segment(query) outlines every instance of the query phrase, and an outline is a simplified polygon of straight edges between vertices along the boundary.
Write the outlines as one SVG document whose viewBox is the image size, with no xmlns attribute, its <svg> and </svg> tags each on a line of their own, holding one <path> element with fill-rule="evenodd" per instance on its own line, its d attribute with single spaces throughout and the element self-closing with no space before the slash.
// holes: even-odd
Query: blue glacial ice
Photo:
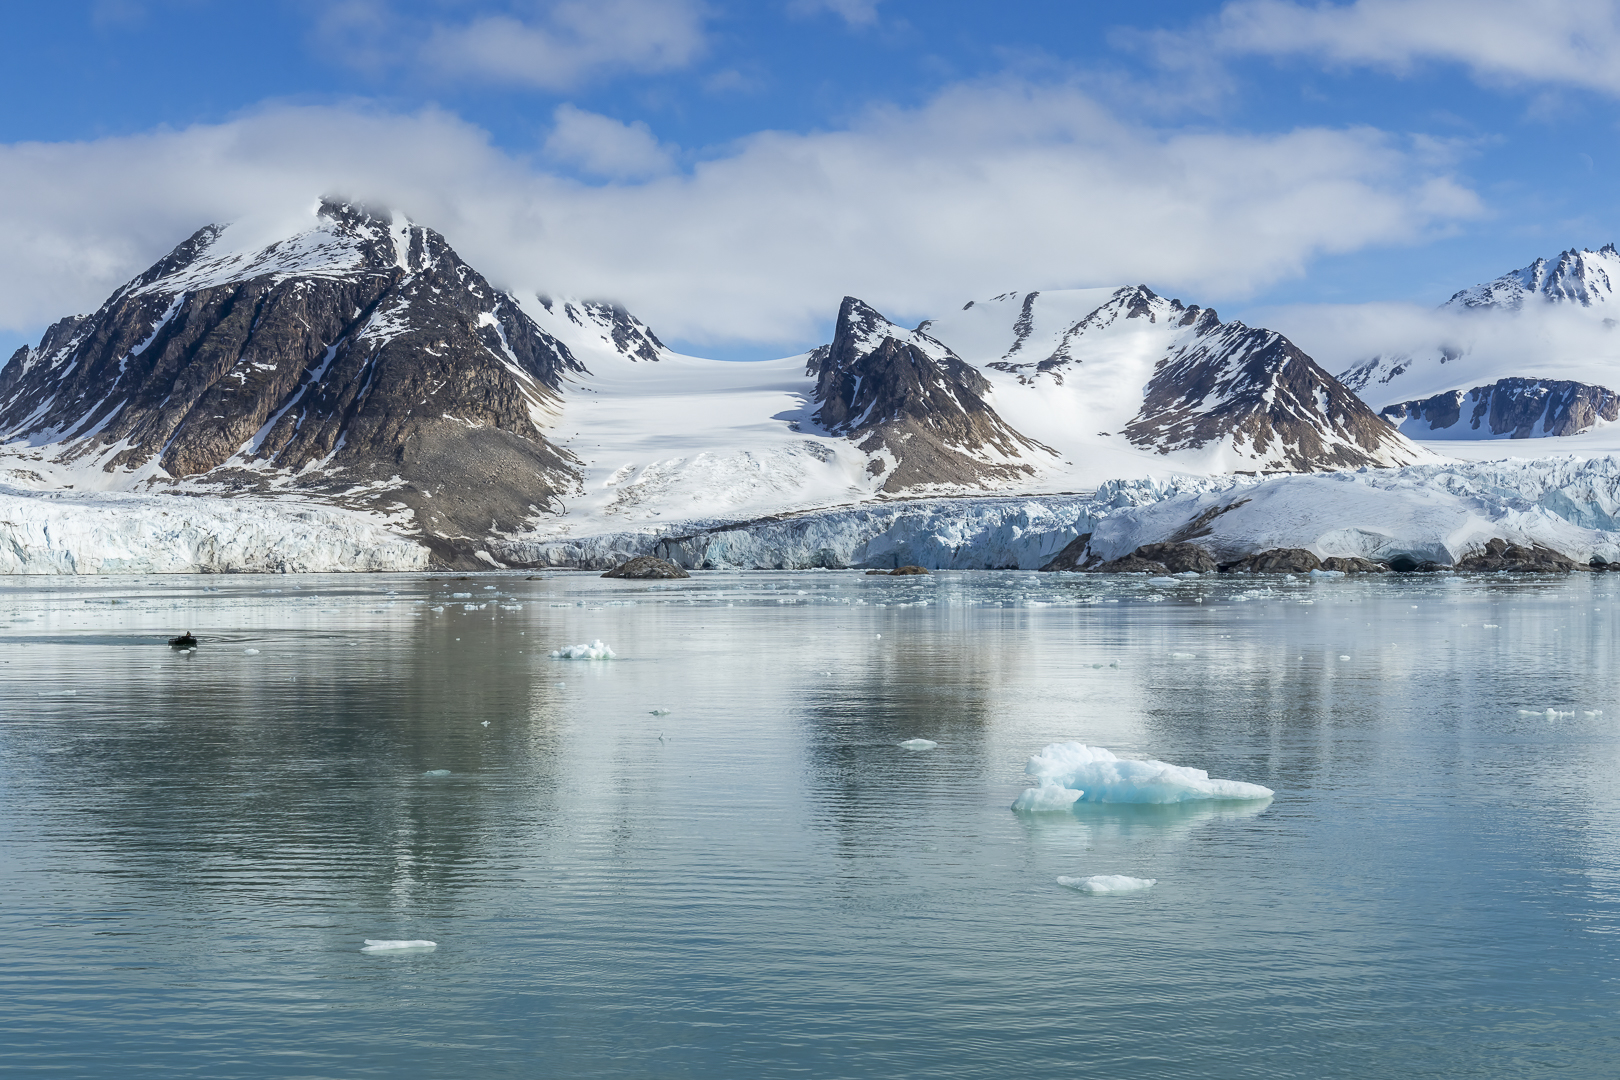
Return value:
<svg viewBox="0 0 1620 1080">
<path fill-rule="evenodd" d="M 1062 809 L 1078 801 L 1096 803 L 1170 804 L 1203 800 L 1267 800 L 1275 794 L 1271 788 L 1239 781 L 1210 778 L 1204 770 L 1170 764 L 1162 761 L 1121 759 L 1108 750 L 1075 742 L 1050 744 L 1030 759 L 1024 771 L 1039 780 L 1039 786 L 1025 790 L 1013 803 L 1013 810 L 1042 811 Z"/>
</svg>

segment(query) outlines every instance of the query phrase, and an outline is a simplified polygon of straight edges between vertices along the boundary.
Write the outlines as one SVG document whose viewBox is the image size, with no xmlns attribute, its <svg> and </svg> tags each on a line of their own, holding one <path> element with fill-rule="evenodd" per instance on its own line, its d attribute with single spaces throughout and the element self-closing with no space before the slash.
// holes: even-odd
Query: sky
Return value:
<svg viewBox="0 0 1620 1080">
<path fill-rule="evenodd" d="M 737 361 L 789 355 L 827 340 L 842 295 L 858 295 L 898 321 L 913 322 L 1003 291 L 1135 284 L 1290 334 L 1308 351 L 1333 352 L 1345 327 L 1444 302 L 1453 292 L 1566 249 L 1620 240 L 1616 124 L 1620 116 L 1620 0 L 1239 0 L 1126 5 L 1068 0 L 326 0 L 100 0 L 39 4 L 0 0 L 8 70 L 0 94 L 0 348 L 8 354 L 62 315 L 89 310 L 204 223 L 257 221 L 267 235 L 298 228 L 324 194 L 392 208 L 442 232 L 465 258 L 500 287 L 622 301 L 680 350 Z"/>
</svg>

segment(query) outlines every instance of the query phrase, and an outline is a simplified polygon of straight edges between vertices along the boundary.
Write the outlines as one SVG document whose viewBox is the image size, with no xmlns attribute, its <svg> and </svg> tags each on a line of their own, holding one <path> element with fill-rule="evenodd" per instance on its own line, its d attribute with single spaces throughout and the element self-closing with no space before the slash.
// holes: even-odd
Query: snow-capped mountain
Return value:
<svg viewBox="0 0 1620 1080">
<path fill-rule="evenodd" d="M 1121 469 L 1128 457 L 1146 454 L 1191 473 L 1290 471 L 1407 464 L 1424 456 L 1334 378 L 1280 334 L 1220 320 L 1215 311 L 1165 298 L 1140 285 L 1115 289 L 1004 294 L 924 324 L 922 329 L 986 371 L 994 384 L 994 406 L 1013 427 L 1035 441 L 1056 448 L 1071 462 L 1099 456 L 1112 464 L 1115 476 L 1134 475 Z"/>
<path fill-rule="evenodd" d="M 1602 309 L 1609 313 L 1620 309 L 1615 290 L 1620 286 L 1620 251 L 1611 243 L 1596 251 L 1571 249 L 1561 253 L 1554 263 L 1540 257 L 1529 265 L 1486 283 L 1458 291 L 1442 306 L 1472 309 L 1522 310 L 1527 303 L 1541 302 Z"/>
<path fill-rule="evenodd" d="M 432 230 L 352 206 L 325 202 L 310 228 L 268 246 L 243 248 L 229 227 L 206 226 L 109 299 L 97 313 L 58 322 L 37 348 L 20 350 L 0 373 L 0 436 L 50 448 L 94 486 L 115 487 L 169 479 L 208 489 L 311 491 L 359 505 L 402 506 L 413 512 L 422 535 L 438 542 L 516 529 L 577 486 L 576 465 L 542 434 L 560 406 L 560 379 L 580 366 L 562 344 L 539 329 L 509 297 L 494 289 Z"/>
<path fill-rule="evenodd" d="M 1620 333 L 1620 254 L 1612 243 L 1596 251 L 1572 249 L 1454 294 L 1439 310 L 1436 320 L 1443 329 L 1434 340 L 1373 356 L 1338 376 L 1413 440 L 1448 441 L 1578 436 L 1620 418 Z"/>
<path fill-rule="evenodd" d="M 0 370 L 0 483 L 71 499 L 88 489 L 144 496 L 167 492 L 251 499 L 269 515 L 314 500 L 422 542 L 440 565 L 477 565 L 498 548 L 685 523 L 707 527 L 885 498 L 1090 489 L 1116 477 L 1187 477 L 1403 464 L 1422 455 L 1286 339 L 1137 287 L 1003 295 L 907 330 L 852 296 L 843 301 L 831 344 L 785 359 L 743 364 L 680 355 L 617 303 L 498 290 L 462 261 L 438 233 L 396 215 L 324 201 L 304 228 L 266 245 L 234 226 L 207 226 L 110 298 L 97 313 L 62 320 Z"/>
<path fill-rule="evenodd" d="M 1030 459 L 1049 465 L 1054 454 L 1008 426 L 985 400 L 991 388 L 987 378 L 926 332 L 904 330 L 855 297 L 843 298 L 832 344 L 813 353 L 807 369 L 816 379 L 813 399 L 819 407 L 812 418 L 827 432 L 855 439 L 860 449 L 874 456 L 869 471 L 884 478 L 883 490 L 891 493 L 940 484 L 977 487 L 1038 474 Z"/>
</svg>

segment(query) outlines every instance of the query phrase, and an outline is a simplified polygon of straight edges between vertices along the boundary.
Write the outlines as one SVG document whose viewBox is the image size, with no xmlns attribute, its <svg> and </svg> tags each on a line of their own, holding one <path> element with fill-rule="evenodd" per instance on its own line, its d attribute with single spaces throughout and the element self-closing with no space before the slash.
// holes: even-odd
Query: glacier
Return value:
<svg viewBox="0 0 1620 1080">
<path fill-rule="evenodd" d="M 41 492 L 0 485 L 0 574 L 266 573 L 385 572 L 428 570 L 431 560 L 430 549 L 393 529 L 387 517 L 299 499 L 162 495 L 125 492 Z"/>
</svg>

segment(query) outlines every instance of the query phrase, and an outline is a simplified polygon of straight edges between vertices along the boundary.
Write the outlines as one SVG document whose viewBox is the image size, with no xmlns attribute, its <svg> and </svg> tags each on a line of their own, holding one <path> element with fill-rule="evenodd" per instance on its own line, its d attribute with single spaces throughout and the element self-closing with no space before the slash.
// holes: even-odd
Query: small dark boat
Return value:
<svg viewBox="0 0 1620 1080">
<path fill-rule="evenodd" d="M 195 648 L 199 643 L 189 630 L 182 635 L 169 639 L 168 643 L 171 647 L 179 649 L 191 648 Z"/>
</svg>

